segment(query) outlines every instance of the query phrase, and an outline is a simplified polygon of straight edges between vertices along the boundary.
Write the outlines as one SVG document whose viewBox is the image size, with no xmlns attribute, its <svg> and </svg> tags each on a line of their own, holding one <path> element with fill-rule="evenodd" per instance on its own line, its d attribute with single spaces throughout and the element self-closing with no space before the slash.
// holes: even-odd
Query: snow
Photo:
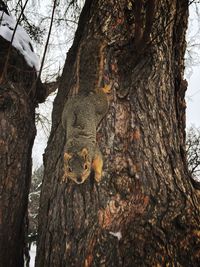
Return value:
<svg viewBox="0 0 200 267">
<path fill-rule="evenodd" d="M 33 48 L 31 44 L 31 40 L 30 38 L 24 29 L 19 25 L 17 25 L 16 31 L 14 35 L 14 38 L 12 42 L 12 46 L 14 46 L 24 57 L 27 63 L 30 67 L 34 67 L 37 71 L 39 71 L 40 63 L 39 65 L 39 60 L 38 56 L 34 53 Z M 16 21 L 10 16 L 8 15 L 4 12 L 0 11 L 0 36 L 1 36 L 8 41 L 11 42 L 14 30 L 16 25 Z"/>
<path fill-rule="evenodd" d="M 36 188 L 36 190 L 40 190 L 41 185 L 42 187 L 42 182 L 40 182 Z"/>
<path fill-rule="evenodd" d="M 34 267 L 35 266 L 35 262 L 36 250 L 36 245 L 32 244 L 31 247 L 30 252 L 29 250 L 30 258 L 30 267 Z"/>
<path fill-rule="evenodd" d="M 117 238 L 119 241 L 122 237 L 122 235 L 120 231 L 118 232 L 112 232 L 110 231 L 109 233 L 114 236 L 117 237 Z"/>
</svg>

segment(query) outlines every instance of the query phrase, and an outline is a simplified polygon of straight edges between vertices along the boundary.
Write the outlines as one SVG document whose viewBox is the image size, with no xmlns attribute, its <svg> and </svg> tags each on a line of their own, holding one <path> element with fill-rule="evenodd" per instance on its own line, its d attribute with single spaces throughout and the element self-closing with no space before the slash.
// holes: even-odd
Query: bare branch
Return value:
<svg viewBox="0 0 200 267">
<path fill-rule="evenodd" d="M 57 3 L 57 0 L 54 0 L 54 4 L 53 6 L 51 20 L 48 34 L 46 42 L 44 51 L 42 60 L 39 72 L 38 79 L 41 77 L 41 74 L 44 63 L 45 58 L 49 42 L 50 37 L 53 24 L 53 21 L 56 7 Z"/>
</svg>

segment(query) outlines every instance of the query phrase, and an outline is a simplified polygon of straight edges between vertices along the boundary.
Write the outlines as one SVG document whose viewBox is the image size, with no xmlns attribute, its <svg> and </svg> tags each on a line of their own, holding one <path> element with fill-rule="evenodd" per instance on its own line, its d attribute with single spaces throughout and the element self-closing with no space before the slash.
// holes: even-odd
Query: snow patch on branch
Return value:
<svg viewBox="0 0 200 267">
<path fill-rule="evenodd" d="M 40 65 L 38 56 L 34 53 L 33 48 L 31 44 L 31 40 L 29 36 L 25 30 L 19 25 L 17 25 L 16 31 L 14 35 L 14 38 L 12 42 L 12 46 L 16 48 L 24 57 L 27 63 L 30 67 L 34 67 L 36 71 L 39 71 Z M 8 15 L 4 12 L 0 11 L 0 36 L 1 36 L 6 40 L 10 42 L 11 42 L 14 30 L 17 22 L 10 16 Z"/>
</svg>

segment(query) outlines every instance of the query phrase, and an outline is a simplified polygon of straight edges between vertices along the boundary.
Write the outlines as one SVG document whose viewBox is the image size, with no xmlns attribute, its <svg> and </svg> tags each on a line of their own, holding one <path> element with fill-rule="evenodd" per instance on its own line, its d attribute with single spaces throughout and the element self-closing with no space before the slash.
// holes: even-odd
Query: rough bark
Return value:
<svg viewBox="0 0 200 267">
<path fill-rule="evenodd" d="M 9 42 L 0 37 L 0 267 L 20 267 L 24 266 L 25 232 L 29 189 L 30 185 L 32 164 L 32 160 L 31 156 L 33 143 L 36 132 L 35 123 L 35 108 L 38 102 L 44 101 L 44 91 L 40 82 L 37 78 L 35 69 L 29 67 L 21 54 L 15 49 L 11 47 Z"/>
<path fill-rule="evenodd" d="M 185 92 L 188 84 L 183 78 L 184 67 L 185 37 L 188 15 L 188 2 L 184 0 L 171 1 L 163 0 L 159 1 L 149 0 L 145 1 L 111 0 L 87 0 L 83 9 L 73 45 L 68 53 L 53 111 L 53 126 L 44 158 L 45 167 L 40 206 L 39 237 L 36 263 L 37 267 L 52 266 L 168 266 L 197 266 L 200 259 L 199 242 L 199 211 L 197 196 L 190 182 L 185 155 Z M 62 172 L 65 135 L 61 125 L 61 116 L 64 104 L 71 95 L 81 93 L 87 94 L 95 89 L 96 83 L 100 86 L 112 85 L 112 93 L 109 98 L 110 108 L 99 129 L 97 139 L 104 156 L 104 178 L 99 185 L 91 178 L 82 185 L 77 185 L 72 182 L 60 185 L 59 182 Z"/>
</svg>

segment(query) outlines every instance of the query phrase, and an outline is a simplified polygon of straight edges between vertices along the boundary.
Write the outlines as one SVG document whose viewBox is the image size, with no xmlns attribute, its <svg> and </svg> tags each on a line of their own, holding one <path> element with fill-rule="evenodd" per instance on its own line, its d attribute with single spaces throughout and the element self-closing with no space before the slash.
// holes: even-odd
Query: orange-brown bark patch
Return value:
<svg viewBox="0 0 200 267">
<path fill-rule="evenodd" d="M 122 226 L 122 225 L 126 225 L 132 221 L 136 216 L 136 215 L 143 214 L 149 202 L 149 197 L 147 196 L 142 195 L 144 194 L 132 195 L 129 199 L 125 200 L 120 198 L 122 197 L 118 194 L 114 196 L 113 196 L 111 200 L 108 203 L 105 209 L 100 209 L 98 213 L 98 217 L 100 226 L 104 229 L 115 231 L 119 231 Z"/>
</svg>

